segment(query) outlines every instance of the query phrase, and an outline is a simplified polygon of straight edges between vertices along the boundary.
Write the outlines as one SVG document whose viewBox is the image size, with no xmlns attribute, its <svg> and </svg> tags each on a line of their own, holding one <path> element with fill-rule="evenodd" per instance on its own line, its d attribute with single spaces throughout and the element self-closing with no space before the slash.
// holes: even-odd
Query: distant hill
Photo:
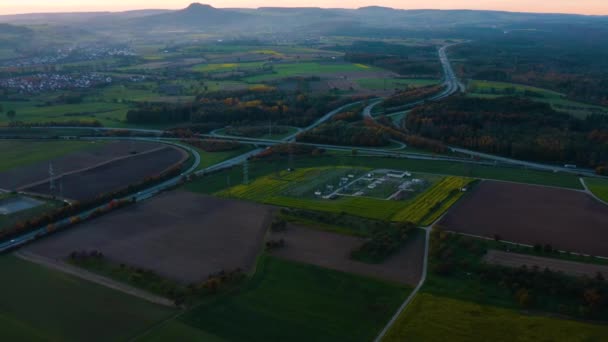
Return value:
<svg viewBox="0 0 608 342">
<path fill-rule="evenodd" d="M 519 13 L 494 11 L 460 10 L 398 10 L 387 7 L 371 6 L 354 9 L 325 9 L 313 7 L 290 8 L 274 7 L 263 7 L 256 9 L 241 9 L 237 8 L 223 9 L 199 3 L 194 3 L 183 10 L 146 10 L 122 12 L 65 13 L 53 14 L 33 14 L 10 16 L 0 16 L 0 22 L 22 24 L 47 24 L 73 26 L 93 32 L 113 36 L 116 31 L 126 36 L 136 34 L 142 35 L 163 33 L 168 35 L 185 32 L 210 32 L 218 34 L 227 33 L 238 35 L 245 35 L 291 33 L 303 36 L 331 34 L 344 35 L 367 35 L 381 37 L 387 37 L 409 32 L 415 36 L 422 31 L 428 32 L 435 31 L 437 35 L 452 37 L 468 38 L 479 33 L 479 28 L 488 28 L 491 34 L 502 34 L 503 30 L 536 28 L 549 24 L 569 25 L 574 24 L 608 25 L 608 17 L 556 14 Z M 425 33 L 420 35 L 429 38 L 434 36 Z"/>
<path fill-rule="evenodd" d="M 218 9 L 206 4 L 194 3 L 184 9 L 155 15 L 141 17 L 130 21 L 129 25 L 141 28 L 168 29 L 183 29 L 202 30 L 222 26 L 220 27 L 240 26 L 247 22 L 251 21 L 254 17 L 249 14 L 227 9 Z"/>
</svg>

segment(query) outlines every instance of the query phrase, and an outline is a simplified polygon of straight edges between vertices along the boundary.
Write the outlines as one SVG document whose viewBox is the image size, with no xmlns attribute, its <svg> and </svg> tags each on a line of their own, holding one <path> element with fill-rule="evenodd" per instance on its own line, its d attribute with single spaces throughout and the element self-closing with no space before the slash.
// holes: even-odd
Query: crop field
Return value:
<svg viewBox="0 0 608 342">
<path fill-rule="evenodd" d="M 192 70 L 198 72 L 211 73 L 218 72 L 235 71 L 244 70 L 259 69 L 263 67 L 267 62 L 245 62 L 243 63 L 229 63 L 207 64 L 203 64 L 193 67 Z"/>
<path fill-rule="evenodd" d="M 402 90 L 414 87 L 419 87 L 438 84 L 439 82 L 438 80 L 428 79 L 414 79 L 392 78 L 362 78 L 356 80 L 357 84 L 361 87 L 366 89 L 375 90 L 389 90 L 391 91 L 397 89 Z"/>
<path fill-rule="evenodd" d="M 583 192 L 537 186 L 487 181 L 483 181 L 464 199 L 455 206 L 444 218 L 440 224 L 447 230 L 493 238 L 497 236 L 502 240 L 531 245 L 540 244 L 548 244 L 559 250 L 588 254 L 598 256 L 608 256 L 608 246 L 605 242 L 608 237 L 608 207 Z"/>
<path fill-rule="evenodd" d="M 2 255 L 0 259 L 0 270 L 5 281 L 0 282 L 0 290 L 6 294 L 0 304 L 0 323 L 3 339 L 9 341 L 46 341 L 50 340 L 61 341 L 127 341 L 175 313 L 173 309 L 152 304 L 126 294 L 30 263 L 9 255 Z"/>
<path fill-rule="evenodd" d="M 0 149 L 2 152 L 2 158 L 0 158 L 0 172 L 44 161 L 55 159 L 75 152 L 93 148 L 103 145 L 103 142 L 96 143 L 76 141 L 46 141 L 42 142 L 26 141 L 22 141 L 0 140 Z"/>
<path fill-rule="evenodd" d="M 160 148 L 143 153 L 112 161 L 87 169 L 72 173 L 56 178 L 55 182 L 61 185 L 62 197 L 80 201 L 91 200 L 104 193 L 108 193 L 120 190 L 130 185 L 142 182 L 145 178 L 159 175 L 187 160 L 190 155 L 183 150 L 172 146 L 161 146 Z M 23 190 L 39 194 L 51 194 L 50 181 L 39 182 L 23 188 Z"/>
<path fill-rule="evenodd" d="M 608 202 L 608 180 L 604 179 L 594 178 L 585 178 L 584 180 L 587 186 L 592 193 L 596 196 L 604 201 Z"/>
<path fill-rule="evenodd" d="M 96 120 L 102 123 L 111 126 L 116 126 L 116 123 L 124 121 L 128 106 L 124 104 L 103 102 L 85 102 L 78 104 L 67 104 L 48 106 L 38 106 L 39 103 L 30 101 L 22 103 L 0 102 L 6 110 L 14 109 L 17 113 L 15 119 L 26 123 L 37 122 L 64 122 L 76 120 L 92 122 Z M 8 118 L 4 115 L 0 115 L 0 124 L 8 123 Z"/>
<path fill-rule="evenodd" d="M 478 304 L 470 302 L 438 296 L 422 292 L 413 301 L 395 323 L 383 340 L 387 342 L 408 340 L 415 341 L 444 341 L 448 335 L 450 341 L 471 341 L 475 340 L 492 341 L 562 341 L 566 335 L 569 341 L 603 341 L 608 333 L 608 326 L 572 321 L 549 317 L 531 315 L 514 310 Z"/>
<path fill-rule="evenodd" d="M 416 286 L 422 274 L 425 240 L 424 233 L 420 230 L 413 231 L 407 242 L 393 255 L 381 263 L 375 264 L 365 263 L 351 259 L 349 254 L 365 242 L 365 238 L 325 231 L 312 223 L 305 226 L 290 224 L 285 231 L 271 233 L 268 238 L 275 241 L 281 239 L 285 240 L 285 247 L 272 251 L 271 255 L 284 259 L 311 264 L 330 269 L 382 279 L 398 283 Z"/>
<path fill-rule="evenodd" d="M 84 223 L 78 228 L 59 233 L 25 247 L 27 252 L 53 259 L 64 259 L 73 251 L 88 250 L 101 251 L 109 261 L 119 264 L 124 263 L 130 266 L 152 270 L 164 277 L 186 284 L 206 280 L 208 275 L 222 271 L 230 271 L 239 268 L 247 272 L 254 266 L 256 257 L 262 249 L 264 233 L 270 223 L 272 212 L 271 208 L 246 202 L 220 199 L 181 191 L 173 191 L 109 214 L 92 221 Z"/>
<path fill-rule="evenodd" d="M 6 158 L 0 162 L 7 166 L 15 166 L 4 171 L 0 170 L 0 188 L 9 189 L 17 189 L 34 185 L 49 179 L 49 162 L 52 162 L 55 176 L 70 172 L 87 169 L 120 158 L 130 157 L 132 153 L 142 153 L 165 146 L 156 143 L 142 142 L 112 141 L 114 142 L 100 141 L 24 141 L 19 142 L 13 141 L 0 141 L 0 147 L 6 147 Z"/>
<path fill-rule="evenodd" d="M 473 179 L 450 176 L 445 178 L 436 184 L 417 198 L 414 203 L 398 213 L 394 216 L 393 220 L 400 221 L 407 221 L 419 223 L 425 226 L 429 225 L 435 221 L 461 197 L 463 196 L 462 188 L 466 188 L 472 181 Z"/>
<path fill-rule="evenodd" d="M 332 63 L 305 62 L 301 63 L 273 64 L 274 74 L 255 76 L 244 79 L 249 82 L 260 82 L 296 76 L 321 76 L 324 74 L 352 72 L 376 72 L 380 69 L 359 64 L 343 63 L 336 62 Z"/>
<path fill-rule="evenodd" d="M 179 318 L 182 322 L 224 339 L 239 341 L 371 341 L 412 289 L 407 286 L 401 286 L 373 279 L 284 260 L 264 255 L 258 264 L 256 275 L 238 292 L 223 295 L 195 308 Z"/>
</svg>

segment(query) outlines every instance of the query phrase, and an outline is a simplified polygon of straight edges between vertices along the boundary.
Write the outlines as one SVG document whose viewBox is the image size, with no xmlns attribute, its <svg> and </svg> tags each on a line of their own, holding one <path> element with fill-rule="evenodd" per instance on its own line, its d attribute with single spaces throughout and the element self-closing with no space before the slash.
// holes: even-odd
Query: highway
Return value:
<svg viewBox="0 0 608 342">
<path fill-rule="evenodd" d="M 451 146 L 449 147 L 452 152 L 468 155 L 472 158 L 464 158 L 415 153 L 368 148 L 358 148 L 350 146 L 341 146 L 306 143 L 298 143 L 301 144 L 334 151 L 351 151 L 355 148 L 360 155 L 373 156 L 381 156 L 436 161 L 444 161 L 493 166 L 501 164 L 554 172 L 563 172 L 577 174 L 595 175 L 592 169 L 575 169 L 552 165 L 524 161 L 492 155 Z M 195 171 L 200 164 L 200 155 L 194 149 L 175 142 L 180 139 L 161 139 L 164 130 L 129 128 L 96 127 L 91 129 L 98 131 L 127 131 L 132 133 L 156 135 L 156 138 L 144 137 L 91 137 L 83 139 L 125 139 L 157 141 L 178 146 L 190 152 L 195 159 L 191 167 L 179 175 L 134 195 L 127 196 L 121 199 L 127 200 L 134 198 L 138 201 L 149 199 L 157 194 L 178 184 L 183 177 L 192 174 L 200 175 L 241 164 L 250 157 L 261 152 L 264 148 L 259 148 L 201 170 Z M 371 112 L 375 106 L 380 103 L 382 99 L 372 99 L 350 103 L 340 107 L 326 114 L 310 125 L 299 131 L 279 140 L 236 137 L 212 134 L 203 134 L 198 136 L 210 138 L 222 139 L 266 147 L 283 143 L 293 142 L 298 134 L 302 131 L 313 129 L 329 120 L 335 115 L 347 108 L 369 101 L 372 101 L 363 111 L 363 115 L 373 119 Z M 426 101 L 438 101 L 465 89 L 458 80 L 452 68 L 447 55 L 447 49 L 459 43 L 442 46 L 437 52 L 444 71 L 443 83 L 446 87 L 442 92 L 427 99 L 408 104 L 407 107 L 413 107 Z M 40 236 L 47 234 L 46 225 L 9 241 L 0 244 L 0 252 L 12 249 L 31 241 Z M 108 204 L 84 212 L 77 216 L 82 220 L 87 219 L 94 211 Z M 50 129 L 48 128 L 82 130 L 82 127 L 58 126 L 56 127 L 41 127 L 41 129 Z M 58 228 L 69 225 L 69 219 L 65 219 L 53 224 Z M 487 161 L 480 161 L 473 158 L 483 158 Z"/>
</svg>

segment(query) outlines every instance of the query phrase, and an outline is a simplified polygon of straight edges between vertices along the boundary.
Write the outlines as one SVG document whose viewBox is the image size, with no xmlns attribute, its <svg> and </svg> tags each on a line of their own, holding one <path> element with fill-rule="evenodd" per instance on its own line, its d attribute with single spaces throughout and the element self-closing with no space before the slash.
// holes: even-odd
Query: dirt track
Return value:
<svg viewBox="0 0 608 342">
<path fill-rule="evenodd" d="M 363 243 L 364 239 L 356 237 L 321 231 L 300 226 L 290 225 L 285 232 L 270 234 L 270 239 L 275 240 L 282 238 L 286 241 L 286 246 L 273 252 L 273 255 L 287 259 L 311 264 L 340 271 L 373 277 L 415 286 L 418 282 L 422 274 L 424 251 L 424 233 L 417 234 L 396 254 L 382 264 L 369 264 L 352 260 L 349 256 L 351 251 Z"/>
<path fill-rule="evenodd" d="M 56 187 L 62 186 L 61 197 L 81 201 L 90 200 L 102 194 L 119 190 L 131 184 L 142 182 L 146 177 L 158 175 L 188 158 L 188 154 L 178 148 L 165 146 L 160 148 L 128 157 L 112 161 L 84 171 L 70 174 L 55 180 Z M 44 194 L 50 194 L 50 184 L 45 182 L 22 190 L 29 192 Z M 58 195 L 58 190 L 54 193 Z"/>
<path fill-rule="evenodd" d="M 531 245 L 538 244 L 549 244 L 558 249 L 567 251 L 600 256 L 608 256 L 608 206 L 601 204 L 583 192 L 537 186 L 489 181 L 483 181 L 476 189 L 457 204 L 444 218 L 440 223 L 446 230 L 492 238 L 497 235 L 504 240 Z"/>
<path fill-rule="evenodd" d="M 484 261 L 491 264 L 495 264 L 510 267 L 518 268 L 524 265 L 530 268 L 535 266 L 542 270 L 547 268 L 553 271 L 562 272 L 566 274 L 577 276 L 585 276 L 594 277 L 600 272 L 605 278 L 608 277 L 608 266 L 568 261 L 551 258 L 540 257 L 522 254 L 505 252 L 496 250 L 490 250 L 484 257 Z"/>
<path fill-rule="evenodd" d="M 91 282 L 137 297 L 156 304 L 173 307 L 175 306 L 174 302 L 169 299 L 162 297 L 156 295 L 113 280 L 87 271 L 83 269 L 70 265 L 62 261 L 49 259 L 35 254 L 24 252 L 19 252 L 14 254 L 21 259 L 41 265 L 45 267 L 54 269 Z"/>
<path fill-rule="evenodd" d="M 262 247 L 264 235 L 272 216 L 273 208 L 241 201 L 228 200 L 199 195 L 187 192 L 175 191 L 115 212 L 26 246 L 23 250 L 52 259 L 63 259 L 73 251 L 88 250 L 97 250 L 103 252 L 107 259 L 133 266 L 153 270 L 162 275 L 186 283 L 196 282 L 206 279 L 209 274 L 225 270 L 241 269 L 251 270 Z"/>
<path fill-rule="evenodd" d="M 115 141 L 111 142 L 105 142 L 94 147 L 75 152 L 65 156 L 52 160 L 55 173 L 58 176 L 63 173 L 84 169 L 117 158 L 128 156 L 133 152 L 140 153 L 164 146 L 163 144 L 148 142 L 135 141 L 131 142 L 125 141 Z M 5 171 L 0 173 L 0 188 L 9 189 L 17 189 L 27 185 L 45 180 L 49 178 L 49 161 L 45 161 Z M 92 145 L 96 143 L 91 142 Z"/>
</svg>

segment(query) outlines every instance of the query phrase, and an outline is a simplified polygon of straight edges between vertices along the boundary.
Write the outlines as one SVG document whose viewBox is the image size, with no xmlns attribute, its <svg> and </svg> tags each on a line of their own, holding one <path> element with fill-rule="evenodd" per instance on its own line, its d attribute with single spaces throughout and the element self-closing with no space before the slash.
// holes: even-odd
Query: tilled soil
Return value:
<svg viewBox="0 0 608 342">
<path fill-rule="evenodd" d="M 439 224 L 447 230 L 492 238 L 496 236 L 502 240 L 531 245 L 540 244 L 544 245 L 549 244 L 556 249 L 598 256 L 608 256 L 608 206 L 597 201 L 584 192 L 538 186 L 490 181 L 483 181 L 474 191 L 461 200 L 443 219 Z"/>
<path fill-rule="evenodd" d="M 365 240 L 361 238 L 312 229 L 301 226 L 289 225 L 285 232 L 269 234 L 269 240 L 285 239 L 285 247 L 274 250 L 273 255 L 290 260 L 312 264 L 330 269 L 357 274 L 415 286 L 420 279 L 422 273 L 425 242 L 423 233 L 416 234 L 402 247 L 400 251 L 381 264 L 369 264 L 350 259 L 350 252 L 361 245 Z"/>
<path fill-rule="evenodd" d="M 25 251 L 53 259 L 64 259 L 73 251 L 100 251 L 110 260 L 132 266 L 152 270 L 163 276 L 185 283 L 199 282 L 206 279 L 209 275 L 223 270 L 228 271 L 240 268 L 246 272 L 253 268 L 257 255 L 261 252 L 265 232 L 272 218 L 273 208 L 247 202 L 222 199 L 179 191 L 173 191 L 147 201 L 117 211 L 36 242 L 24 248 Z"/>
<path fill-rule="evenodd" d="M 157 176 L 188 158 L 187 153 L 177 148 L 164 146 L 159 149 L 116 160 L 91 169 L 71 174 L 55 179 L 55 190 L 53 194 L 68 199 L 82 201 L 92 200 L 102 194 L 118 191 L 130 185 L 142 182 L 146 177 Z M 51 195 L 50 182 L 45 182 L 22 190 L 27 192 Z"/>
<path fill-rule="evenodd" d="M 49 164 L 52 162 L 54 170 L 56 176 L 66 173 L 91 167 L 108 161 L 117 158 L 128 156 L 135 152 L 140 153 L 148 151 L 164 146 L 165 145 L 151 142 L 133 141 L 114 141 L 101 144 L 98 147 L 90 148 L 72 153 L 50 161 L 41 162 L 5 171 L 0 173 L 0 188 L 13 190 L 25 187 L 31 184 L 49 179 Z"/>
</svg>

